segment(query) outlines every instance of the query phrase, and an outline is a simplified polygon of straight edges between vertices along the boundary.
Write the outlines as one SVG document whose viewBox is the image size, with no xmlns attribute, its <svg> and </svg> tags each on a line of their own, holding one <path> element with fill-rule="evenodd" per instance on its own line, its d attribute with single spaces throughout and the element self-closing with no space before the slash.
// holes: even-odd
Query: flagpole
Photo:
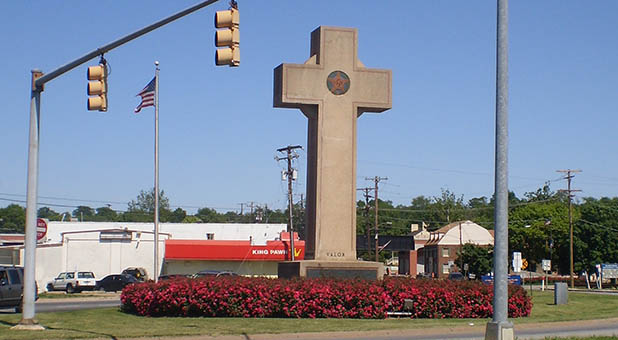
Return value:
<svg viewBox="0 0 618 340">
<path fill-rule="evenodd" d="M 158 282 L 158 262 L 159 232 L 159 109 L 158 92 L 159 84 L 158 80 L 159 76 L 159 62 L 155 61 L 156 70 L 155 73 L 155 158 L 154 193 L 154 244 L 154 281 Z"/>
</svg>

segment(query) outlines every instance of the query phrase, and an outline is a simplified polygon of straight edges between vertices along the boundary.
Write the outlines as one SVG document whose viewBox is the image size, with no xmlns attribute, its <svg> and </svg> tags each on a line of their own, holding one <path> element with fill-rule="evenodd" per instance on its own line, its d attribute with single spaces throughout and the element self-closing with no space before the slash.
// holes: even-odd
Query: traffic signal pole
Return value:
<svg viewBox="0 0 618 340">
<path fill-rule="evenodd" d="M 186 9 L 103 46 L 94 50 L 79 58 L 47 74 L 43 74 L 40 70 L 32 70 L 32 81 L 29 130 L 28 165 L 27 193 L 24 253 L 24 287 L 22 313 L 22 318 L 18 325 L 14 326 L 15 329 L 43 329 L 35 319 L 35 304 L 36 286 L 35 282 L 36 246 L 38 187 L 40 119 L 40 110 L 41 94 L 46 83 L 88 61 L 126 43 L 150 32 L 162 26 L 214 3 L 220 0 L 207 0 Z"/>
</svg>

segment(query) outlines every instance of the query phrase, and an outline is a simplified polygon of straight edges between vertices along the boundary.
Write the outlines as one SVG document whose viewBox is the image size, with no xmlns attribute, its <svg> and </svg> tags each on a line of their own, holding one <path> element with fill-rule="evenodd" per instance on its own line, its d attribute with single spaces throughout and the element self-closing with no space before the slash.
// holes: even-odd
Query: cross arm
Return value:
<svg viewBox="0 0 618 340">
<path fill-rule="evenodd" d="M 274 77 L 273 106 L 287 108 L 299 108 L 306 105 L 319 105 L 323 96 L 323 89 L 311 85 L 322 80 L 320 76 L 322 72 L 320 65 L 297 64 L 282 64 L 274 69 Z"/>
</svg>

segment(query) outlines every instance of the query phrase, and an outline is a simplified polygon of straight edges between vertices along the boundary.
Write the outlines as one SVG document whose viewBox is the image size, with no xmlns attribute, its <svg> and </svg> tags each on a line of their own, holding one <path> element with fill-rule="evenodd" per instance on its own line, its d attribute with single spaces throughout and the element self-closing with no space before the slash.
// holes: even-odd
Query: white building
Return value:
<svg viewBox="0 0 618 340">
<path fill-rule="evenodd" d="M 118 273 L 128 267 L 141 267 L 146 269 L 148 275 L 151 279 L 154 271 L 154 240 L 153 223 L 117 222 L 57 222 L 49 221 L 46 235 L 39 242 L 36 253 L 36 280 L 40 291 L 44 291 L 47 284 L 61 272 L 75 270 L 92 271 L 98 280 L 109 274 Z M 286 224 L 221 224 L 199 223 L 186 224 L 160 223 L 158 250 L 159 274 L 190 274 L 203 269 L 231 270 L 243 275 L 276 275 L 276 262 L 285 260 L 285 256 L 253 258 L 249 261 L 237 258 L 229 260 L 207 256 L 201 256 L 200 251 L 218 249 L 224 249 L 211 246 L 235 241 L 244 245 L 247 253 L 255 249 L 273 249 L 273 243 L 288 244 L 279 240 L 286 229 Z M 176 258 L 171 261 L 166 261 L 166 240 L 186 240 L 201 245 L 205 240 L 209 247 L 183 248 L 183 253 L 192 252 L 190 259 Z M 4 252 L 13 252 L 18 247 L 20 254 L 19 263 L 23 264 L 23 246 L 4 247 Z M 282 250 L 286 255 L 288 250 Z"/>
</svg>

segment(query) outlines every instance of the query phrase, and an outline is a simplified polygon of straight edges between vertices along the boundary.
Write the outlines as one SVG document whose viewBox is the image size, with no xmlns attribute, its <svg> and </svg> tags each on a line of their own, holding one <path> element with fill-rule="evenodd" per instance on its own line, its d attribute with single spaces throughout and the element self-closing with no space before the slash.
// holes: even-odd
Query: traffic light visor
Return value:
<svg viewBox="0 0 618 340">
<path fill-rule="evenodd" d="M 88 95 L 100 95 L 106 92 L 105 85 L 105 83 L 101 81 L 90 81 L 88 84 Z"/>
<path fill-rule="evenodd" d="M 231 10 L 217 11 L 215 14 L 215 28 L 229 28 L 235 25 L 239 25 L 239 17 L 238 10 L 234 9 L 229 9 Z"/>
<path fill-rule="evenodd" d="M 100 80 L 104 78 L 105 74 L 105 69 L 103 65 L 99 65 L 95 66 L 90 66 L 88 69 L 87 74 L 88 80 Z"/>
<path fill-rule="evenodd" d="M 88 110 L 94 110 L 105 111 L 107 110 L 106 99 L 104 96 L 95 96 L 97 97 L 92 97 L 88 98 Z"/>
</svg>

